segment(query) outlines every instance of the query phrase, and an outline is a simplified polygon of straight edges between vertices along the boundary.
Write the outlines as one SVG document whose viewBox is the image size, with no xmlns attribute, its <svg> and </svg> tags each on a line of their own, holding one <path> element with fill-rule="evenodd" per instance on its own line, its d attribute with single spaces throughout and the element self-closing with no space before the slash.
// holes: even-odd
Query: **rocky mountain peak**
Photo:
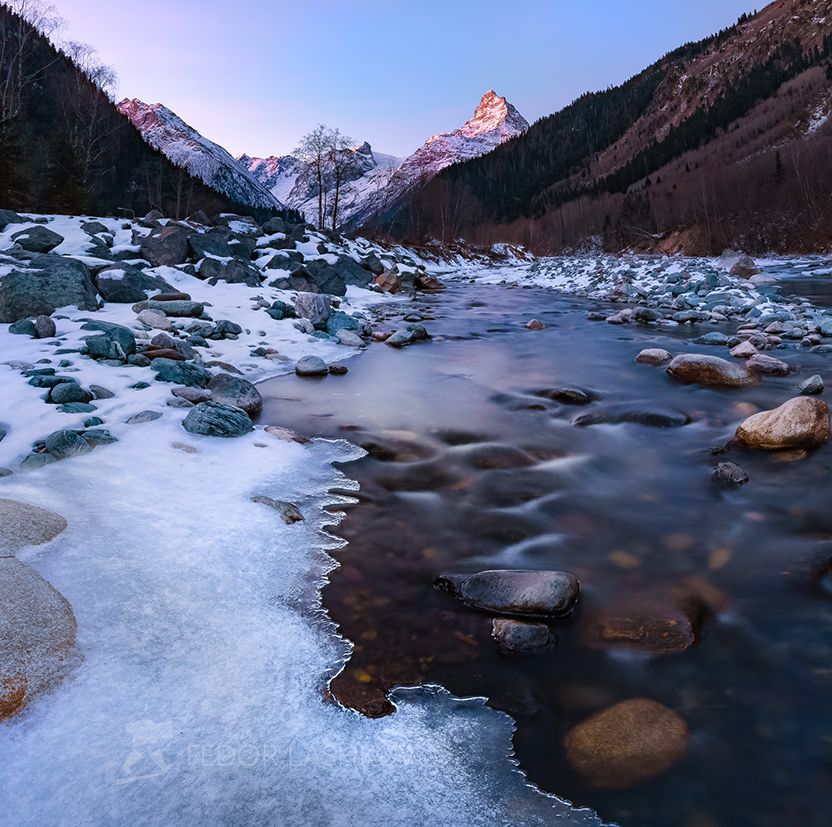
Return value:
<svg viewBox="0 0 832 827">
<path fill-rule="evenodd" d="M 492 89 L 485 93 L 476 109 L 473 117 L 461 128 L 460 133 L 468 137 L 472 137 L 497 130 L 504 130 L 518 135 L 528 129 L 529 124 L 512 104 L 508 103 L 505 97 L 498 96 Z"/>
</svg>

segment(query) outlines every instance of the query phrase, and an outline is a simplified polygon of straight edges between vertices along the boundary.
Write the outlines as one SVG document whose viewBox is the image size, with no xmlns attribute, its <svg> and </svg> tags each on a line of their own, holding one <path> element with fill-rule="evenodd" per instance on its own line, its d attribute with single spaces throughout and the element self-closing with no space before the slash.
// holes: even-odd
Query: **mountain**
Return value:
<svg viewBox="0 0 832 827">
<path fill-rule="evenodd" d="M 513 105 L 489 90 L 481 100 L 473 116 L 466 124 L 452 132 L 435 135 L 409 157 L 402 159 L 374 152 L 368 142 L 348 150 L 354 157 L 352 180 L 341 197 L 340 223 L 359 227 L 383 215 L 395 215 L 406 201 L 408 193 L 454 163 L 478 157 L 525 132 L 530 126 Z M 311 220 L 317 215 L 317 190 L 304 164 L 291 156 L 282 156 L 263 159 L 243 155 L 238 160 L 260 184 L 288 206 L 303 211 Z"/>
<path fill-rule="evenodd" d="M 832 125 L 827 121 L 832 105 L 832 0 L 777 0 L 757 13 L 740 17 L 737 23 L 702 41 L 684 44 L 620 86 L 585 95 L 560 111 L 535 123 L 525 133 L 484 155 L 444 169 L 418 196 L 429 212 L 419 232 L 441 235 L 441 224 L 449 224 L 477 241 L 524 243 L 542 253 L 596 246 L 710 253 L 731 246 L 783 252 L 826 249 L 832 242 Z M 413 222 L 401 234 L 415 234 Z"/>
<path fill-rule="evenodd" d="M 272 193 L 263 186 L 222 147 L 204 137 L 163 104 L 147 104 L 137 99 L 125 99 L 118 106 L 120 112 L 128 117 L 149 144 L 161 152 L 176 165 L 187 170 L 190 174 L 237 202 L 256 208 L 281 210 L 285 207 Z"/>
<path fill-rule="evenodd" d="M 114 215 L 120 210 L 142 215 L 155 208 L 170 216 L 183 217 L 198 209 L 207 213 L 247 211 L 246 207 L 195 179 L 146 143 L 127 117 L 121 114 L 105 91 L 27 19 L 0 2 L 0 207 L 26 212 Z M 36 17 L 40 4 L 29 4 L 23 11 Z"/>
</svg>

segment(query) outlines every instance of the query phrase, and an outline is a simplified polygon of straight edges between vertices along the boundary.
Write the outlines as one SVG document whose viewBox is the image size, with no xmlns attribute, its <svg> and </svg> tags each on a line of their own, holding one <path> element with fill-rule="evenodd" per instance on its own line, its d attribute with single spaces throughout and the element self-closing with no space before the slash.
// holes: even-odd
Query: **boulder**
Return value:
<svg viewBox="0 0 832 827">
<path fill-rule="evenodd" d="M 673 376 L 686 382 L 715 387 L 738 387 L 755 383 L 755 377 L 747 372 L 744 366 L 714 356 L 694 354 L 682 354 L 674 358 L 667 367 L 667 372 Z"/>
<path fill-rule="evenodd" d="M 797 389 L 800 394 L 805 395 L 816 395 L 822 393 L 824 389 L 824 383 L 822 378 L 820 375 L 816 374 L 807 379 L 799 385 Z"/>
<path fill-rule="evenodd" d="M 826 443 L 830 438 L 830 410 L 826 403 L 813 397 L 800 396 L 789 400 L 774 410 L 764 411 L 753 415 L 742 422 L 737 429 L 736 437 L 751 447 L 769 450 L 788 448 L 810 449 Z"/>
<path fill-rule="evenodd" d="M 81 222 L 81 228 L 87 235 L 94 236 L 101 234 L 111 234 L 111 232 L 107 226 L 98 221 Z"/>
<path fill-rule="evenodd" d="M 225 237 L 221 234 L 212 232 L 205 234 L 199 234 L 191 235 L 188 239 L 188 245 L 191 258 L 195 260 L 199 260 L 208 257 L 213 257 L 223 259 L 228 259 L 233 257 L 233 253 Z"/>
<path fill-rule="evenodd" d="M 33 321 L 29 319 L 21 319 L 11 324 L 9 328 L 9 333 L 13 335 L 22 335 L 29 336 L 33 338 L 37 338 L 37 329 Z"/>
<path fill-rule="evenodd" d="M 658 366 L 666 364 L 671 361 L 672 356 L 667 350 L 656 348 L 649 348 L 641 351 L 636 358 L 636 362 Z"/>
<path fill-rule="evenodd" d="M 12 210 L 0 209 L 0 231 L 4 231 L 9 224 L 13 224 L 26 223 L 22 217 Z"/>
<path fill-rule="evenodd" d="M 156 380 L 194 387 L 206 388 L 212 377 L 212 373 L 200 365 L 161 358 L 152 361 L 152 369 L 157 372 Z"/>
<path fill-rule="evenodd" d="M 98 310 L 96 293 L 88 268 L 78 260 L 52 255 L 32 256 L 29 262 L 34 269 L 21 271 L 16 270 L 4 276 L 0 282 L 0 323 L 10 323 L 25 318 L 52 314 L 56 309 L 68 306 L 75 306 L 82 310 Z"/>
<path fill-rule="evenodd" d="M 275 217 L 260 226 L 265 234 L 269 235 L 273 235 L 277 233 L 288 234 L 291 228 L 280 217 Z"/>
<path fill-rule="evenodd" d="M 314 325 L 327 322 L 332 314 L 332 306 L 330 297 L 325 295 L 312 293 L 302 293 L 297 294 L 295 302 L 295 310 L 298 317 L 307 319 Z"/>
<path fill-rule="evenodd" d="M 522 621 L 507 618 L 495 618 L 492 622 L 492 635 L 496 641 L 500 650 L 507 653 L 540 653 L 552 648 L 557 643 L 557 637 L 545 623 Z"/>
<path fill-rule="evenodd" d="M 165 313 L 160 310 L 153 310 L 148 309 L 141 311 L 138 315 L 138 320 L 149 327 L 155 329 L 166 331 L 171 331 L 174 329 L 172 324 Z"/>
<path fill-rule="evenodd" d="M 385 270 L 376 278 L 374 283 L 381 288 L 383 292 L 391 294 L 397 294 L 402 288 L 402 279 L 396 271 L 392 270 Z"/>
<path fill-rule="evenodd" d="M 65 240 L 63 236 L 43 226 L 37 225 L 18 232 L 11 236 L 11 240 L 19 245 L 25 250 L 30 252 L 43 254 L 48 253 L 58 246 Z"/>
<path fill-rule="evenodd" d="M 68 430 L 62 430 L 51 433 L 45 441 L 45 446 L 48 453 L 59 460 L 86 454 L 92 450 L 92 446 L 81 436 L 77 432 Z M 86 401 L 84 400 L 65 400 L 68 401 Z"/>
<path fill-rule="evenodd" d="M 188 238 L 196 232 L 180 225 L 170 224 L 155 231 L 141 240 L 140 251 L 141 257 L 148 261 L 152 267 L 165 266 L 171 266 L 184 263 L 188 256 Z"/>
<path fill-rule="evenodd" d="M 67 522 L 61 515 L 26 503 L 8 499 L 0 499 L 0 558 L 12 556 L 23 547 L 40 545 L 49 542 L 65 530 Z"/>
<path fill-rule="evenodd" d="M 99 335 L 87 338 L 86 343 L 91 355 L 96 358 L 125 360 L 130 356 L 136 353 L 136 341 L 132 332 L 128 328 L 112 324 Z"/>
<path fill-rule="evenodd" d="M 346 346 L 358 348 L 362 348 L 365 347 L 365 343 L 359 335 L 348 329 L 339 329 L 335 335 L 338 342 Z"/>
<path fill-rule="evenodd" d="M 65 382 L 57 385 L 51 389 L 49 397 L 50 402 L 58 405 L 77 402 L 84 403 L 90 402 L 93 398 L 92 394 L 74 382 Z"/>
<path fill-rule="evenodd" d="M 329 371 L 327 364 L 320 358 L 316 356 L 308 356 L 300 358 L 295 366 L 295 373 L 299 376 L 320 376 L 327 375 Z"/>
<path fill-rule="evenodd" d="M 48 315 L 42 314 L 37 317 L 34 322 L 37 338 L 41 339 L 52 338 L 56 336 L 57 330 L 54 320 Z"/>
<path fill-rule="evenodd" d="M 433 276 L 421 271 L 416 271 L 414 279 L 414 284 L 415 288 L 424 291 L 432 291 L 445 289 L 445 285 Z"/>
<path fill-rule="evenodd" d="M 219 281 L 224 281 L 228 283 L 245 284 L 251 287 L 259 287 L 261 283 L 260 271 L 251 265 L 233 258 L 229 260 L 220 260 L 212 258 L 205 258 L 200 263 L 197 275 L 200 279 L 206 280 L 215 285 Z"/>
<path fill-rule="evenodd" d="M 211 379 L 208 386 L 213 401 L 222 404 L 240 408 L 251 416 L 256 416 L 262 409 L 262 398 L 256 387 L 245 379 L 227 374 L 218 374 Z"/>
<path fill-rule="evenodd" d="M 30 566 L 13 558 L 0 559 L 0 720 L 16 713 L 27 700 L 56 681 L 65 667 L 65 661 L 75 642 L 77 626 L 70 604 Z"/>
<path fill-rule="evenodd" d="M 537 617 L 560 617 L 570 613 L 578 598 L 580 589 L 579 581 L 570 574 L 553 571 L 485 571 L 471 575 L 441 575 L 434 582 L 435 587 L 448 592 L 466 604 L 475 608 L 501 615 L 519 615 Z"/>
<path fill-rule="evenodd" d="M 361 262 L 361 265 L 372 274 L 376 276 L 380 276 L 385 272 L 385 268 L 382 262 L 374 252 L 370 252 Z"/>
<path fill-rule="evenodd" d="M 749 359 L 758 355 L 759 352 L 755 345 L 749 341 L 744 341 L 730 349 L 730 355 L 735 358 L 745 359 Z"/>
<path fill-rule="evenodd" d="M 401 331 L 397 331 L 390 335 L 384 342 L 391 347 L 400 348 L 413 343 L 416 339 L 410 331 L 405 330 Z"/>
<path fill-rule="evenodd" d="M 99 293 L 105 301 L 115 303 L 126 303 L 130 304 L 146 300 L 149 292 L 168 291 L 173 289 L 163 278 L 146 274 L 138 267 L 123 262 L 110 267 L 99 272 L 96 279 Z"/>
<path fill-rule="evenodd" d="M 673 408 L 668 408 L 647 404 L 641 405 L 634 403 L 623 403 L 576 417 L 571 424 L 583 427 L 601 424 L 629 423 L 658 428 L 671 428 L 682 427 L 690 422 L 690 417 L 685 413 Z"/>
<path fill-rule="evenodd" d="M 239 408 L 210 401 L 198 404 L 190 410 L 183 422 L 183 426 L 189 433 L 229 438 L 241 436 L 252 431 L 254 427 L 247 413 Z"/>
<path fill-rule="evenodd" d="M 563 740 L 568 760 L 593 786 L 611 789 L 626 788 L 650 779 L 667 770 L 686 754 L 690 736 L 688 726 L 679 715 L 666 707 L 649 699 L 633 699 L 620 703 L 591 717 L 571 730 Z"/>
<path fill-rule="evenodd" d="M 733 276 L 745 279 L 749 279 L 753 276 L 760 274 L 760 270 L 750 256 L 746 255 L 741 255 L 731 266 L 729 272 Z"/>
<path fill-rule="evenodd" d="M 184 299 L 160 301 L 154 298 L 140 303 L 142 307 L 138 310 L 134 307 L 134 312 L 140 312 L 145 309 L 154 310 L 161 312 L 167 316 L 175 317 L 198 318 L 203 315 L 205 309 L 203 304 L 199 302 Z"/>
<path fill-rule="evenodd" d="M 254 219 L 248 216 L 242 216 L 234 214 L 221 214 L 214 219 L 215 226 L 220 227 L 226 227 L 235 235 L 246 237 L 258 238 L 264 235 L 263 229 L 260 226 Z"/>
<path fill-rule="evenodd" d="M 791 367 L 786 363 L 773 357 L 758 353 L 748 359 L 746 363 L 747 370 L 760 375 L 787 376 L 791 371 Z"/>
</svg>

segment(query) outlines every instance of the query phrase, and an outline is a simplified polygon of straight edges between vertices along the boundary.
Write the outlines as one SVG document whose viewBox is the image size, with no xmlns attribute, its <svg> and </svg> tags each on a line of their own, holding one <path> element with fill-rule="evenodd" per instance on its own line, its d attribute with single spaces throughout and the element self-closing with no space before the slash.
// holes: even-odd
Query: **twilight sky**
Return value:
<svg viewBox="0 0 832 827">
<path fill-rule="evenodd" d="M 389 154 L 410 155 L 428 136 L 459 127 L 469 118 L 483 93 L 492 88 L 509 99 L 530 122 L 564 107 L 582 93 L 618 84 L 682 43 L 701 38 L 735 22 L 740 13 L 754 11 L 748 0 L 570 0 L 351 0 L 232 0 L 148 0 L 103 4 L 98 0 L 51 0 L 69 24 L 62 37 L 91 44 L 120 75 L 119 96 L 163 103 L 210 139 L 226 147 L 232 154 L 275 155 L 290 153 L 301 136 L 322 122 Z"/>
</svg>

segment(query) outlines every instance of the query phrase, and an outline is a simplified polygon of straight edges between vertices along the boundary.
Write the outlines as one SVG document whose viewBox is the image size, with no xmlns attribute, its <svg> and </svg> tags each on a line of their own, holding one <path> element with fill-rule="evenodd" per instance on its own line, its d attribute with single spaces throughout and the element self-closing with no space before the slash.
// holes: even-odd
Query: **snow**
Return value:
<svg viewBox="0 0 832 827">
<path fill-rule="evenodd" d="M 597 816 L 530 788 L 511 758 L 512 720 L 484 705 L 484 699 L 457 699 L 435 686 L 396 691 L 397 713 L 387 719 L 369 720 L 324 699 L 327 682 L 342 667 L 350 648 L 320 608 L 320 590 L 340 542 L 326 532 L 339 518 L 323 509 L 349 500 L 326 491 L 356 487 L 331 464 L 358 458 L 362 452 L 344 441 L 316 440 L 305 446 L 276 440 L 260 428 L 242 438 L 225 440 L 189 434 L 181 427 L 186 411 L 167 407 L 171 385 L 154 381 L 150 368 L 104 366 L 76 353 L 56 357 L 50 341 L 12 335 L 0 324 L 1 361 L 68 358 L 72 365 L 59 371 L 115 391 L 114 399 L 96 401 L 97 412 L 118 442 L 37 470 L 0 479 L 0 496 L 31 503 L 64 515 L 68 529 L 48 544 L 18 553 L 70 601 L 78 621 L 78 651 L 84 660 L 50 692 L 32 700 L 20 715 L 0 723 L 0 806 L 5 824 L 25 825 L 200 825 L 430 825 L 600 825 Z M 209 306 L 212 317 L 237 321 L 245 330 L 238 340 L 212 341 L 210 357 L 232 362 L 254 380 L 289 371 L 283 362 L 250 358 L 249 344 L 262 339 L 293 359 L 312 353 L 330 359 L 351 354 L 349 348 L 301 334 L 290 321 L 276 322 L 250 305 L 257 296 L 290 298 L 270 288 L 203 282 L 171 266 L 153 271 Z M 0 465 L 15 469 L 34 441 L 60 428 L 79 428 L 87 415 L 60 414 L 14 367 L 0 366 L 1 423 L 10 433 L 0 444 Z M 92 332 L 79 330 L 88 313 L 68 307 L 54 314 L 63 347 L 74 347 Z M 82 253 L 87 246 L 77 218 L 50 217 L 49 227 L 66 235 L 65 252 Z M 307 519 L 287 527 L 275 511 L 250 501 L 259 494 L 295 503 Z M 94 317 L 130 326 L 143 338 L 129 305 L 106 304 Z M 341 307 L 355 312 L 389 298 L 350 286 Z M 346 245 L 347 254 L 389 254 L 360 239 Z M 129 426 L 125 420 L 143 409 L 163 412 L 157 421 Z M 117 222 L 103 219 L 118 237 L 130 233 Z M 174 442 L 196 450 L 185 454 Z M 0 249 L 10 246 L 4 231 Z"/>
</svg>

